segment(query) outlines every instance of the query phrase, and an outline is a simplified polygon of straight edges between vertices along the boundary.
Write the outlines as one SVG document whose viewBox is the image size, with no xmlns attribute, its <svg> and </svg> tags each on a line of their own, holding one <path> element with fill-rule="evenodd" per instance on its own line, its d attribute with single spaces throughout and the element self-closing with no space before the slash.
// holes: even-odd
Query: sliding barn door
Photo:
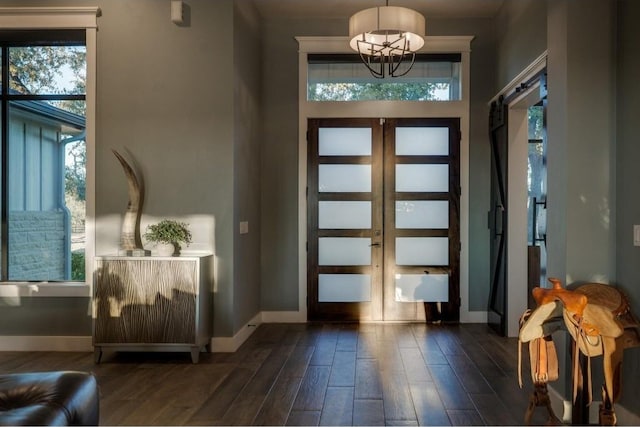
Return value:
<svg viewBox="0 0 640 427">
<path fill-rule="evenodd" d="M 492 104 L 490 116 L 491 170 L 491 197 L 490 202 L 491 209 L 488 215 L 488 224 L 490 232 L 490 280 L 491 284 L 488 315 L 488 324 L 501 335 L 506 335 L 506 319 L 507 251 L 507 171 L 507 149 L 508 145 L 507 122 L 507 106 L 502 104 L 502 99 Z"/>
</svg>

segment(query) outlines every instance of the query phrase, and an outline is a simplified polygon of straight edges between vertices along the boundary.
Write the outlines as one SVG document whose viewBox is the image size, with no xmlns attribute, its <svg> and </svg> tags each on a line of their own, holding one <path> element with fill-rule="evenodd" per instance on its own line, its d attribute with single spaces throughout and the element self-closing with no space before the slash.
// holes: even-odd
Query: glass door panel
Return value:
<svg viewBox="0 0 640 427">
<path fill-rule="evenodd" d="M 318 264 L 323 266 L 328 265 L 371 265 L 371 238 L 329 237 L 321 237 L 318 239 L 319 257 Z"/>
<path fill-rule="evenodd" d="M 371 302 L 371 276 L 364 274 L 319 274 L 318 299 L 319 303 L 328 302 Z"/>
<path fill-rule="evenodd" d="M 396 265 L 416 265 L 445 266 L 449 264 L 448 255 L 449 242 L 447 237 L 396 237 Z"/>
<path fill-rule="evenodd" d="M 448 200 L 420 200 L 400 201 L 396 200 L 396 222 L 395 227 L 399 229 L 447 229 L 449 225 L 449 204 Z"/>
<path fill-rule="evenodd" d="M 372 129 L 364 127 L 338 128 L 325 127 L 318 129 L 318 156 L 371 156 L 372 152 Z"/>
<path fill-rule="evenodd" d="M 396 164 L 396 183 L 395 187 L 398 192 L 449 192 L 449 166 L 445 164 Z"/>
<path fill-rule="evenodd" d="M 320 201 L 318 207 L 318 225 L 320 229 L 371 229 L 372 213 L 372 203 L 369 201 Z"/>
<path fill-rule="evenodd" d="M 371 165 L 328 164 L 321 164 L 319 167 L 319 192 L 371 192 Z"/>
<path fill-rule="evenodd" d="M 396 274 L 395 278 L 396 302 L 448 302 L 449 275 L 445 274 Z"/>
<path fill-rule="evenodd" d="M 399 156 L 403 155 L 412 156 L 410 155 L 422 156 L 426 155 L 433 156 L 447 156 L 449 153 L 449 127 L 404 127 L 396 129 L 396 145 L 395 154 Z"/>
<path fill-rule="evenodd" d="M 546 167 L 547 161 L 546 116 L 546 99 L 536 105 L 528 108 L 528 177 L 527 181 L 528 193 L 528 289 L 528 304 L 530 308 L 536 307 L 532 295 L 532 289 L 537 286 L 543 286 L 547 281 L 547 274 L 546 270 L 547 262 L 546 239 L 547 201 L 547 171 Z"/>
</svg>

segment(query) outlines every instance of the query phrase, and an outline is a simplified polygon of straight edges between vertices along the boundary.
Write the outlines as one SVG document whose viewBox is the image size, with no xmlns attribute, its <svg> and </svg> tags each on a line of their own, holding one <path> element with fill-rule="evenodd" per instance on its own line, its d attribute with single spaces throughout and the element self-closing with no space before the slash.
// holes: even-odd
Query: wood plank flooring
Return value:
<svg viewBox="0 0 640 427">
<path fill-rule="evenodd" d="M 520 390 L 517 378 L 517 340 L 499 337 L 485 325 L 475 324 L 448 325 L 406 324 L 267 324 L 261 325 L 236 353 L 202 353 L 199 364 L 192 364 L 189 353 L 152 353 L 106 352 L 100 365 L 93 364 L 93 353 L 71 352 L 0 352 L 0 368 L 2 372 L 65 370 L 91 370 L 97 377 L 101 394 L 100 425 L 443 425 L 521 425 L 531 389 L 529 376 L 524 373 L 525 386 Z M 545 420 L 543 409 L 537 409 L 533 422 L 541 425 Z"/>
</svg>

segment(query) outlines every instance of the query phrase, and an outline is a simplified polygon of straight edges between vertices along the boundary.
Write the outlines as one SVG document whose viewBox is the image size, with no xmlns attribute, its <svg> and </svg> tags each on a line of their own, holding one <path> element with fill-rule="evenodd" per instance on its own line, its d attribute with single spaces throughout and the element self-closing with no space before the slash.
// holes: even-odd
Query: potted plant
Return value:
<svg viewBox="0 0 640 427">
<path fill-rule="evenodd" d="M 150 242 L 155 242 L 157 251 L 159 255 L 163 256 L 180 255 L 181 244 L 189 245 L 193 239 L 187 223 L 181 222 L 174 220 L 165 219 L 156 224 L 148 225 L 144 237 Z"/>
</svg>

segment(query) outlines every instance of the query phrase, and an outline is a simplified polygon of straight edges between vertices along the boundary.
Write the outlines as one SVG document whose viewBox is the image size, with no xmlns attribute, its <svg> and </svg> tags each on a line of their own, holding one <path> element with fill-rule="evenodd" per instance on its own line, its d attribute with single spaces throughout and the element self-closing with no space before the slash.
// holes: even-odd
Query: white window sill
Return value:
<svg viewBox="0 0 640 427">
<path fill-rule="evenodd" d="M 91 297 L 90 285 L 80 282 L 14 282 L 8 283 L 0 283 L 0 298 L 15 297 Z"/>
</svg>

